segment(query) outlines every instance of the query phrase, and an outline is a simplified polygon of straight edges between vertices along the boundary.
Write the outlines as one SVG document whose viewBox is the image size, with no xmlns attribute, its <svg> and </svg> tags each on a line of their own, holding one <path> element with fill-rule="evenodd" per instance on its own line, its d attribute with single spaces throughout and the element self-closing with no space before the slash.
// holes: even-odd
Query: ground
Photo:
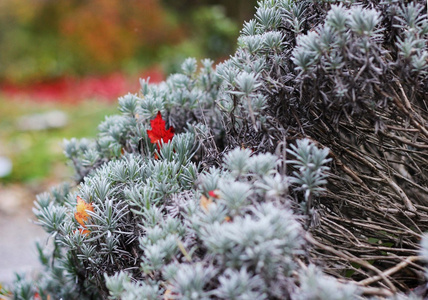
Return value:
<svg viewBox="0 0 428 300">
<path fill-rule="evenodd" d="M 34 197 L 34 193 L 22 185 L 11 185 L 7 187 L 0 185 L 0 259 L 0 282 L 6 284 L 10 284 L 15 277 L 14 273 L 21 273 L 25 272 L 31 274 L 41 266 L 37 258 L 35 242 L 38 241 L 45 244 L 47 240 L 47 235 L 40 226 L 34 224 L 35 219 L 31 210 Z"/>
</svg>

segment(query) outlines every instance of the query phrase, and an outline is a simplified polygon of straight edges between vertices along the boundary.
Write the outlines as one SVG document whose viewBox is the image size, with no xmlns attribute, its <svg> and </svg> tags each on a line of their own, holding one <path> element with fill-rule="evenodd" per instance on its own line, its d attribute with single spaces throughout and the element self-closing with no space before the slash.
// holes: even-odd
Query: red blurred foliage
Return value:
<svg viewBox="0 0 428 300">
<path fill-rule="evenodd" d="M 56 101 L 74 103 L 87 99 L 94 99 L 108 101 L 116 101 L 117 97 L 121 96 L 129 92 L 138 92 L 139 88 L 138 78 L 145 78 L 150 77 L 150 83 L 158 83 L 164 80 L 164 76 L 159 67 L 154 67 L 146 71 L 142 72 L 140 76 L 130 77 L 120 73 L 115 73 L 104 76 L 89 76 L 78 78 L 60 78 L 52 81 L 35 83 L 23 86 L 7 83 L 0 85 L 0 90 L 7 98 L 23 98 L 38 101 Z"/>
</svg>

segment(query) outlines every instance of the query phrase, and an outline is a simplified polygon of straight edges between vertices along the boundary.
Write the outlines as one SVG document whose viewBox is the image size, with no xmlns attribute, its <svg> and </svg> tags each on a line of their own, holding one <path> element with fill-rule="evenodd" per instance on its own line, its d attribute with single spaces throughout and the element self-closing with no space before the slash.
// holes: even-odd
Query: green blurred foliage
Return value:
<svg viewBox="0 0 428 300">
<path fill-rule="evenodd" d="M 236 0 L 232 1 L 228 0 L 179 0 L 181 1 L 173 0 L 162 0 L 166 7 L 168 7 L 179 13 L 180 15 L 185 16 L 192 13 L 192 11 L 203 7 L 210 6 L 219 6 L 224 7 L 228 17 L 235 21 L 240 25 L 245 21 L 251 19 L 254 15 L 258 0 Z"/>
<path fill-rule="evenodd" d="M 1 0 L 0 5 L 0 82 L 23 83 L 45 80 L 65 76 L 107 73 L 118 70 L 133 72 L 162 61 L 168 71 L 173 70 L 176 63 L 188 56 L 217 58 L 226 56 L 233 52 L 233 46 L 239 30 L 238 23 L 226 16 L 225 6 L 212 6 L 210 1 L 180 1 L 172 3 L 166 0 L 93 0 L 89 1 L 75 0 L 46 0 L 42 1 L 32 0 Z M 233 6 L 228 6 L 228 14 L 239 20 L 239 11 L 243 12 L 253 9 L 254 1 L 245 2 L 237 1 Z M 216 1 L 219 5 L 226 1 Z M 184 3 L 186 10 L 182 10 Z"/>
<path fill-rule="evenodd" d="M 143 64 L 152 58 L 157 48 L 166 45 L 171 45 L 181 40 L 184 36 L 176 21 L 167 12 L 161 5 L 158 0 L 130 0 L 126 1 L 116 0 L 94 0 L 90 1 L 70 0 L 55 1 L 51 0 L 44 1 L 26 0 L 2 0 L 0 18 L 0 79 L 15 82 L 55 78 L 65 74 L 72 75 L 79 75 L 89 72 L 94 73 L 105 73 L 120 69 L 125 62 L 135 57 L 137 53 L 144 52 L 147 56 L 147 60 Z"/>
<path fill-rule="evenodd" d="M 213 6 L 211 7 L 203 7 L 197 10 L 193 14 L 194 26 L 194 33 L 195 39 L 200 47 L 202 52 L 209 57 L 223 57 L 232 53 L 235 51 L 235 42 L 238 36 L 239 32 L 238 26 L 228 18 L 226 17 L 223 9 L 219 6 Z"/>
<path fill-rule="evenodd" d="M 201 6 L 193 11 L 189 16 L 189 20 L 186 25 L 187 29 L 186 31 L 190 33 L 189 38 L 185 40 L 175 47 L 163 47 L 159 52 L 158 60 L 161 62 L 166 73 L 175 73 L 181 70 L 181 65 L 185 58 L 190 57 L 194 57 L 200 59 L 207 57 L 214 59 L 223 59 L 235 51 L 235 42 L 239 34 L 239 29 L 236 23 L 226 16 L 224 7 L 218 6 Z"/>
<path fill-rule="evenodd" d="M 0 154 L 5 155 L 11 159 L 13 164 L 13 169 L 11 174 L 4 178 L 0 178 L 0 182 L 30 182 L 45 179 L 53 176 L 57 179 L 71 178 L 71 169 L 60 167 L 65 164 L 66 159 L 63 153 L 62 144 L 64 138 L 81 137 L 94 137 L 97 131 L 97 125 L 103 120 L 105 116 L 113 113 L 117 111 L 116 104 L 111 104 L 92 101 L 88 101 L 77 104 L 27 102 L 15 101 L 6 101 L 0 98 Z M 37 131 L 21 131 L 17 125 L 18 118 L 27 115 L 46 112 L 60 109 L 68 115 L 69 122 L 65 127 L 54 129 L 49 129 Z"/>
</svg>

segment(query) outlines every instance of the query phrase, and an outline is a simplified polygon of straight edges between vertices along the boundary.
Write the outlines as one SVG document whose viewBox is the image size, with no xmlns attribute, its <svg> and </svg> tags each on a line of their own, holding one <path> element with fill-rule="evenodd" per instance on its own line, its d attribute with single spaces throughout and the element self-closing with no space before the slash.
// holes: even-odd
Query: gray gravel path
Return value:
<svg viewBox="0 0 428 300">
<path fill-rule="evenodd" d="M 30 275 L 41 266 L 37 257 L 37 251 L 34 242 L 39 241 L 46 244 L 47 235 L 40 226 L 33 224 L 30 219 L 34 220 L 34 216 L 31 210 L 31 203 L 22 192 L 18 192 L 14 189 L 13 191 L 0 186 L 0 282 L 8 286 L 15 278 L 14 272 L 25 272 Z M 27 195 L 29 198 L 33 195 Z"/>
</svg>

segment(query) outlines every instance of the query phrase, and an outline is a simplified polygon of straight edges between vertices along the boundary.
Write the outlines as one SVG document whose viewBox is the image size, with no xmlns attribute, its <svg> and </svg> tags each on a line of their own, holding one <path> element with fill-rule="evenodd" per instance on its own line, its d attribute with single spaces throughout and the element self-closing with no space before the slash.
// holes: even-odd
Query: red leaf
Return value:
<svg viewBox="0 0 428 300">
<path fill-rule="evenodd" d="M 218 199 L 219 197 L 218 190 L 212 190 L 208 192 L 208 194 L 210 197 Z"/>
<path fill-rule="evenodd" d="M 148 137 L 149 137 L 152 144 L 156 144 L 159 150 L 161 144 L 161 140 L 165 143 L 169 142 L 173 137 L 174 135 L 174 128 L 171 126 L 167 131 L 165 126 L 165 122 L 162 118 L 160 111 L 159 111 L 155 119 L 150 121 L 152 129 L 153 130 L 147 130 Z"/>
</svg>

